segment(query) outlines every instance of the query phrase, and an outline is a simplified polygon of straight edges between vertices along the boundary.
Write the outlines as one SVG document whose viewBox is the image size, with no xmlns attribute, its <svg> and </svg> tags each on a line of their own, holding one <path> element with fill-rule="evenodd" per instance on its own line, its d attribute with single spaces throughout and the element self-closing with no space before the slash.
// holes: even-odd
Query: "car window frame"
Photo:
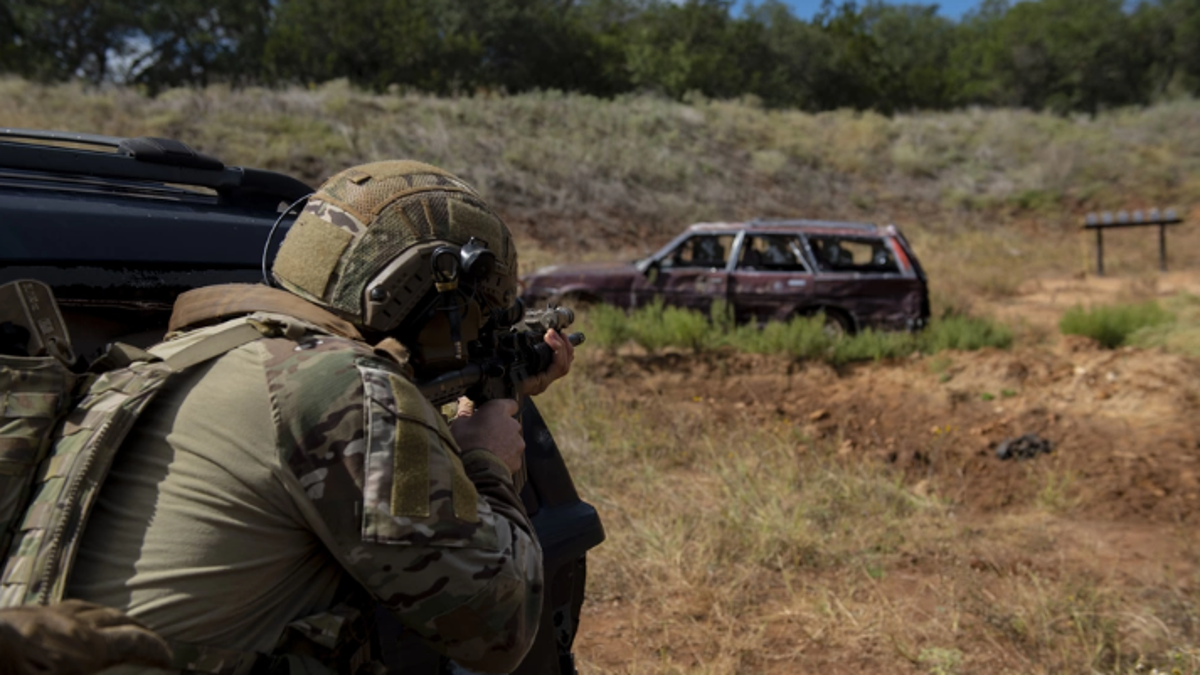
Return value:
<svg viewBox="0 0 1200 675">
<path fill-rule="evenodd" d="M 897 245 L 895 238 L 884 234 L 875 235 L 819 233 L 809 232 L 802 234 L 805 251 L 816 274 L 826 275 L 831 274 L 854 275 L 862 277 L 886 277 L 890 278 L 911 276 L 911 272 L 901 263 L 902 258 L 896 249 Z M 892 252 L 892 259 L 895 265 L 895 271 L 889 272 L 850 270 L 825 270 L 820 265 L 811 244 L 811 237 L 832 238 L 863 242 L 864 243 L 882 242 Z"/>
<path fill-rule="evenodd" d="M 731 260 L 731 272 L 758 274 L 766 273 L 773 274 L 803 274 L 814 275 L 816 268 L 811 259 L 811 252 L 808 248 L 808 243 L 803 232 L 750 231 L 743 230 L 739 241 L 740 245 L 745 245 L 748 238 L 756 236 L 777 236 L 794 237 L 799 243 L 797 251 L 800 261 L 804 267 L 804 271 L 792 270 L 778 270 L 744 269 L 737 266 L 741 256 L 741 246 L 739 246 L 737 256 Z"/>
<path fill-rule="evenodd" d="M 696 231 L 686 232 L 678 236 L 655 253 L 651 259 L 663 271 L 670 271 L 679 269 L 732 272 L 736 266 L 736 262 L 740 255 L 741 246 L 746 234 L 744 230 L 734 231 Z M 684 267 L 664 266 L 662 262 L 677 249 L 691 239 L 700 236 L 710 236 L 714 237 L 727 236 L 733 236 L 733 241 L 730 245 L 724 267 Z"/>
</svg>

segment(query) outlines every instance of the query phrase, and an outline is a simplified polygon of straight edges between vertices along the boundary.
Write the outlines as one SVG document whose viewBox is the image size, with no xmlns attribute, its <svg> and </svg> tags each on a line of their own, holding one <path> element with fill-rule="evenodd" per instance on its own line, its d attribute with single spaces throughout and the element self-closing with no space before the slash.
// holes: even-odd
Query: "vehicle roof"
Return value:
<svg viewBox="0 0 1200 675">
<path fill-rule="evenodd" d="M 280 202 L 291 203 L 310 193 L 311 188 L 292 177 L 274 172 L 226 165 L 218 159 L 199 153 L 177 140 L 149 137 L 125 138 L 65 132 L 9 128 L 0 128 L 0 178 L 28 187 L 36 183 L 61 192 L 105 192 L 110 194 L 182 200 L 215 194 L 216 205 L 276 211 Z"/>
<path fill-rule="evenodd" d="M 871 223 L 808 219 L 755 219 L 750 221 L 734 222 L 715 222 L 697 223 L 688 227 L 686 231 L 726 231 L 733 232 L 750 229 L 780 232 L 790 232 L 801 231 L 811 233 L 852 235 L 871 235 L 888 234 L 891 226 L 884 228 Z"/>
<path fill-rule="evenodd" d="M 295 210 L 281 211 L 312 191 L 305 183 L 280 173 L 230 166 L 170 139 L 146 138 L 127 139 L 83 134 L 0 128 L 0 283 L 19 278 L 37 278 L 50 283 L 62 303 L 103 304 L 107 306 L 169 308 L 178 293 L 202 284 L 260 281 L 293 220 Z"/>
</svg>

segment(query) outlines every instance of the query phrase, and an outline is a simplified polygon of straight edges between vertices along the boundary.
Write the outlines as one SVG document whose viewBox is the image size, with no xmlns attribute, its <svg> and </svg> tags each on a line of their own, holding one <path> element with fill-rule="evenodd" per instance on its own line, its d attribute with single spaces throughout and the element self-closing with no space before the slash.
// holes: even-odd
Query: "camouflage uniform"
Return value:
<svg viewBox="0 0 1200 675">
<path fill-rule="evenodd" d="M 299 342 L 282 337 L 250 343 L 170 386 L 146 412 L 114 463 L 86 531 L 67 595 L 119 608 L 172 640 L 267 652 L 295 631 L 313 632 L 312 623 L 296 620 L 328 611 L 342 600 L 338 588 L 356 581 L 441 652 L 477 670 L 501 672 L 515 667 L 536 630 L 541 588 L 540 551 L 507 469 L 490 451 L 458 449 L 442 416 L 425 401 L 395 362 L 361 342 L 325 334 L 311 327 Z M 221 326 L 188 334 L 153 351 L 164 355 Z M 294 318 L 258 314 L 253 319 L 295 325 Z M 224 429 L 213 438 L 196 435 L 219 421 Z M 236 438 L 274 441 L 251 447 Z"/>
<path fill-rule="evenodd" d="M 372 271 L 411 245 L 437 240 L 462 244 L 483 226 L 499 251 L 501 272 L 515 276 L 515 254 L 505 229 L 469 189 L 437 169 L 408 184 L 421 198 L 416 208 L 403 208 L 392 233 L 361 212 L 319 191 L 285 241 L 309 242 L 311 254 L 277 261 L 275 272 L 290 292 L 262 288 L 280 299 L 248 314 L 245 306 L 211 308 L 221 324 L 185 331 L 150 351 L 164 357 L 236 322 L 250 322 L 268 335 L 175 377 L 146 410 L 119 452 L 90 517 L 70 579 L 68 595 L 121 609 L 170 640 L 228 649 L 294 654 L 289 659 L 349 672 L 362 665 L 363 654 L 331 655 L 340 631 L 358 630 L 363 589 L 437 650 L 474 671 L 503 672 L 516 668 L 536 633 L 542 593 L 541 552 L 507 467 L 488 450 L 458 447 L 445 420 L 412 384 L 400 349 L 373 349 L 356 331 L 331 329 L 342 317 L 362 326 L 353 307 Z M 332 310 L 327 323 L 306 321 L 270 308 L 303 301 L 312 302 L 307 318 Z M 370 175 L 353 169 L 330 181 L 336 185 L 372 187 Z M 512 288 L 498 276 L 477 294 L 512 301 Z M 374 269 L 345 253 L 360 244 L 372 247 Z M 463 198 L 436 201 L 442 187 Z M 372 206 L 387 215 L 387 204 Z"/>
</svg>

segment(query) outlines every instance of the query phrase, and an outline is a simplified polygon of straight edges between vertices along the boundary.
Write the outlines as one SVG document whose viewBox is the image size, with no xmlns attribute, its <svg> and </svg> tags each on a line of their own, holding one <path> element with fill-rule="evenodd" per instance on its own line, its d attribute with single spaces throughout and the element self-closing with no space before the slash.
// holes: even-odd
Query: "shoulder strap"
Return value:
<svg viewBox="0 0 1200 675">
<path fill-rule="evenodd" d="M 138 418 L 170 377 L 263 336 L 251 323 L 239 323 L 204 338 L 163 360 L 142 360 L 98 376 L 65 421 L 50 452 L 39 466 L 29 505 L 12 544 L 0 582 L 0 607 L 61 601 L 80 540 L 93 505 L 117 451 Z"/>
<path fill-rule="evenodd" d="M 253 324 L 246 322 L 237 324 L 203 339 L 165 358 L 163 363 L 174 372 L 180 372 L 224 354 L 248 343 L 264 337 L 262 332 Z"/>
<path fill-rule="evenodd" d="M 226 284 L 198 288 L 181 294 L 176 301 L 168 327 L 172 332 L 210 324 L 238 316 L 261 312 L 286 315 L 308 322 L 331 334 L 361 341 L 363 337 L 353 324 L 291 293 L 257 284 Z"/>
</svg>

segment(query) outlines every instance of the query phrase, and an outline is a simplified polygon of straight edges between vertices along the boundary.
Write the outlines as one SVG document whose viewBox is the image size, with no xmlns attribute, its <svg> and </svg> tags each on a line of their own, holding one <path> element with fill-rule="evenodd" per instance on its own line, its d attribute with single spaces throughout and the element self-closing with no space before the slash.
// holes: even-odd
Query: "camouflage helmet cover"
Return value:
<svg viewBox="0 0 1200 675">
<path fill-rule="evenodd" d="M 517 255 L 509 230 L 469 184 L 442 169 L 412 160 L 371 163 L 347 169 L 328 179 L 310 199 L 282 243 L 271 270 L 276 281 L 286 289 L 357 324 L 380 331 L 390 331 L 401 325 L 434 285 L 430 257 L 442 245 L 463 246 L 474 237 L 495 254 L 496 263 L 485 278 L 473 280 L 475 295 L 485 307 L 506 308 L 516 299 Z"/>
</svg>

